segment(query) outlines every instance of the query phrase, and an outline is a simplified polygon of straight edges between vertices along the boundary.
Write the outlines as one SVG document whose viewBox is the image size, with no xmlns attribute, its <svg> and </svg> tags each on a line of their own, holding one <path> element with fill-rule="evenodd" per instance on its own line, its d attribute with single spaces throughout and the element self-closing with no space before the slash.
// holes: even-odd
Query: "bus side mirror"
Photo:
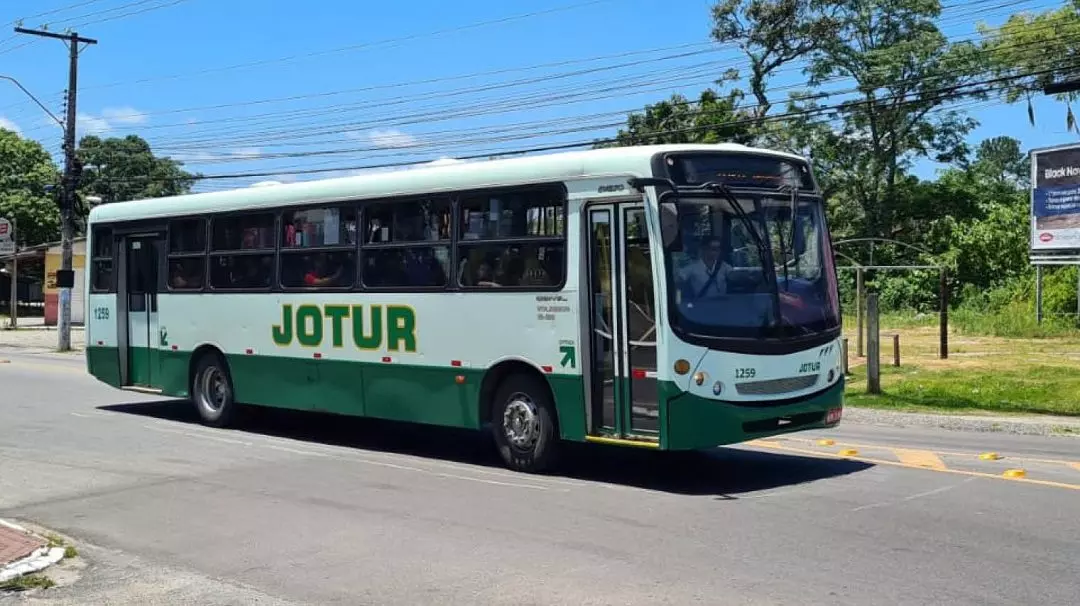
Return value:
<svg viewBox="0 0 1080 606">
<path fill-rule="evenodd" d="M 680 225 L 680 215 L 678 203 L 672 202 L 661 202 L 659 205 L 660 223 L 664 249 L 669 252 L 678 252 L 682 250 L 682 241 Z"/>
</svg>

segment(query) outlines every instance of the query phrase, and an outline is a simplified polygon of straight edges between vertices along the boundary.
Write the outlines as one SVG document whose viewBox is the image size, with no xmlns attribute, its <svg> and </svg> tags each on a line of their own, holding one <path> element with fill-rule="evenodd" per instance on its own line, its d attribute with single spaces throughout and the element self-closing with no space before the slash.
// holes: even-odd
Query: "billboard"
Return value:
<svg viewBox="0 0 1080 606">
<path fill-rule="evenodd" d="M 1080 250 L 1080 144 L 1032 151 L 1032 228 L 1031 251 L 1049 251 Z"/>
</svg>

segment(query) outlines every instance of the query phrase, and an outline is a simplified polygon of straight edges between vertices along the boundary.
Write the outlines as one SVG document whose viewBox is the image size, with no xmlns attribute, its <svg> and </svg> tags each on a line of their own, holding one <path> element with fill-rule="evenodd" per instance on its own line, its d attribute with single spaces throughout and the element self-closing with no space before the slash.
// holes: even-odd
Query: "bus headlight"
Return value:
<svg viewBox="0 0 1080 606">
<path fill-rule="evenodd" d="M 703 385 L 707 377 L 707 376 L 704 372 L 700 371 L 695 374 L 693 378 L 697 386 Z"/>
</svg>

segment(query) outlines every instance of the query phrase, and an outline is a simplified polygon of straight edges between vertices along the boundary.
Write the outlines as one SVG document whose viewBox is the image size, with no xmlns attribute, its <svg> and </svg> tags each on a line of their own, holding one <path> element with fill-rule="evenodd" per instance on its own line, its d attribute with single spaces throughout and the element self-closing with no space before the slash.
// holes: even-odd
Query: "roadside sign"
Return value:
<svg viewBox="0 0 1080 606">
<path fill-rule="evenodd" d="M 15 241 L 11 222 L 0 216 L 0 255 L 11 255 L 15 253 Z"/>
</svg>

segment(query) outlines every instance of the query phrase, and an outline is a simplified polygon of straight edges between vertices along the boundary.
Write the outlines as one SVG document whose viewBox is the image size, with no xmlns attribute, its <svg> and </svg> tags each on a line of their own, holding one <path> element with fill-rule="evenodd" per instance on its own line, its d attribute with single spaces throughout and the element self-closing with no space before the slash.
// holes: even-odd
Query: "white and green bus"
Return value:
<svg viewBox="0 0 1080 606">
<path fill-rule="evenodd" d="M 490 428 L 507 466 L 526 472 L 545 469 L 563 441 L 594 442 L 670 450 L 700 449 L 837 424 L 842 412 L 841 324 L 835 267 L 820 190 L 808 163 L 797 156 L 737 144 L 628 147 L 436 166 L 323 180 L 101 205 L 89 213 L 90 276 L 86 286 L 88 372 L 114 387 L 190 399 L 206 424 L 225 427 L 240 405 L 278 407 L 476 429 Z"/>
</svg>

